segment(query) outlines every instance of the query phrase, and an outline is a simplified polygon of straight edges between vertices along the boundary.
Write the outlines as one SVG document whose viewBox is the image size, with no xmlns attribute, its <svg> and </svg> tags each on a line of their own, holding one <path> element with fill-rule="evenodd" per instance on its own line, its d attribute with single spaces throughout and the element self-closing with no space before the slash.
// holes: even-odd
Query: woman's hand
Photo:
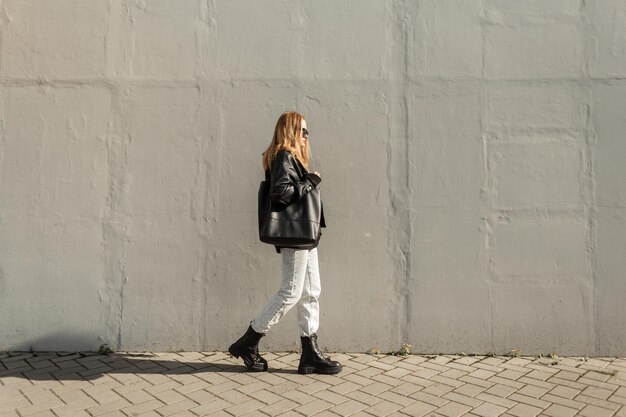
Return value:
<svg viewBox="0 0 626 417">
<path fill-rule="evenodd" d="M 311 183 L 314 187 L 318 187 L 317 186 L 322 180 L 320 175 L 319 172 L 315 171 L 316 172 L 306 174 L 306 177 Z"/>
</svg>

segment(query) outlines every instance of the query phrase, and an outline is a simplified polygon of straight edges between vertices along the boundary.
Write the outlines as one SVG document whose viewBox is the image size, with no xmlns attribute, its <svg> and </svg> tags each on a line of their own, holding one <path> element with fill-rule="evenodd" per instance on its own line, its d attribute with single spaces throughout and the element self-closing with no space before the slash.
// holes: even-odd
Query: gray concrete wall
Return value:
<svg viewBox="0 0 626 417">
<path fill-rule="evenodd" d="M 320 248 L 322 283 L 320 343 L 324 349 L 349 351 L 390 350 L 410 342 L 414 352 L 495 353 L 626 355 L 626 255 L 626 2 L 615 0 L 234 1 L 230 0 L 1 0 L 0 17 L 0 350 L 92 350 L 107 342 L 115 350 L 210 350 L 227 348 L 280 285 L 280 261 L 273 248 L 257 241 L 255 194 L 262 175 L 259 156 L 269 142 L 276 118 L 290 108 L 305 114 L 311 132 L 312 168 L 323 173 L 322 191 L 328 222 Z M 294 310 L 263 339 L 262 349 L 293 349 L 298 344 Z"/>
</svg>

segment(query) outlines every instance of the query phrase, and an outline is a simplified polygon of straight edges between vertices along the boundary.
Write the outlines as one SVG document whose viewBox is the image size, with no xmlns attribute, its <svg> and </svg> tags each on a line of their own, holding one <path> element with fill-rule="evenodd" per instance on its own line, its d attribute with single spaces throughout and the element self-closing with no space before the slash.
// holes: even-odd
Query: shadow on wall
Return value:
<svg viewBox="0 0 626 417">
<path fill-rule="evenodd" d="M 98 351 L 101 344 L 103 343 L 98 334 L 85 332 L 80 332 L 69 330 L 64 331 L 57 331 L 36 339 L 28 341 L 10 344 L 0 344 L 0 351 L 15 351 L 19 352 L 32 351 Z"/>
</svg>

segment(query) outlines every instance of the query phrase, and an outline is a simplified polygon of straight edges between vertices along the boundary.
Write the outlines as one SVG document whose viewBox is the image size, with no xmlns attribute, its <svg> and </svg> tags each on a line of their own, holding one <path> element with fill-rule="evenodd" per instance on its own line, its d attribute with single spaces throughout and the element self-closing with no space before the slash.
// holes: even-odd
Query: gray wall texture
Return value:
<svg viewBox="0 0 626 417">
<path fill-rule="evenodd" d="M 626 2 L 622 0 L 386 0 L 382 1 L 82 0 L 1 0 L 0 9 L 0 350 L 96 350 L 105 342 L 116 350 L 214 350 L 227 348 L 280 285 L 280 260 L 273 248 L 257 241 L 256 191 L 263 174 L 259 157 L 269 142 L 277 117 L 285 110 L 302 111 L 310 127 L 314 169 L 323 173 L 322 191 L 328 223 L 320 247 L 322 282 L 320 344 L 323 349 L 344 351 L 395 350 L 409 342 L 415 352 L 526 354 L 626 355 L 626 137 Z M 262 349 L 294 349 L 299 339 L 293 310 L 263 340 Z"/>
</svg>

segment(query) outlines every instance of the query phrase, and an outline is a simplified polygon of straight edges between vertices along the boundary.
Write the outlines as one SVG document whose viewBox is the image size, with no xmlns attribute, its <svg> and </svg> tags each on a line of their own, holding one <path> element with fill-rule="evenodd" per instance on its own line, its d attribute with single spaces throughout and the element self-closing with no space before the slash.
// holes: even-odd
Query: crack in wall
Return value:
<svg viewBox="0 0 626 417">
<path fill-rule="evenodd" d="M 601 347 L 601 341 L 598 334 L 600 323 L 597 305 L 598 298 L 597 277 L 597 264 L 596 249 L 598 245 L 597 228 L 598 211 L 597 209 L 596 188 L 593 163 L 597 141 L 592 121 L 593 90 L 590 75 L 590 53 L 594 48 L 589 38 L 583 44 L 584 65 L 583 69 L 585 89 L 584 121 L 583 125 L 584 133 L 584 142 L 582 148 L 583 153 L 582 194 L 585 216 L 587 239 L 586 243 L 588 252 L 587 262 L 588 266 L 590 293 L 590 312 L 592 316 L 590 333 L 590 337 L 593 345 L 592 355 L 602 354 Z M 581 0 L 580 7 L 580 14 L 582 18 L 582 32 L 587 33 L 592 33 L 588 13 L 588 6 L 585 0 Z"/>
<path fill-rule="evenodd" d="M 195 134 L 198 158 L 196 162 L 197 166 L 196 176 L 192 190 L 192 197 L 190 211 L 190 217 L 196 224 L 201 240 L 201 244 L 197 261 L 197 268 L 193 279 L 194 291 L 193 299 L 195 307 L 193 317 L 194 328 L 196 336 L 196 344 L 202 349 L 206 349 L 208 341 L 207 328 L 205 321 L 207 315 L 209 283 L 208 275 L 209 271 L 209 258 L 211 230 L 208 188 L 210 181 L 210 159 L 211 140 L 206 138 L 208 127 L 201 116 L 201 110 L 205 110 L 209 107 L 210 89 L 205 85 L 198 85 L 200 105 L 196 117 L 196 130 Z"/>
<path fill-rule="evenodd" d="M 482 217 L 484 224 L 484 231 L 485 269 L 488 275 L 486 282 L 488 305 L 488 316 L 490 321 L 487 327 L 489 340 L 489 345 L 492 352 L 495 351 L 494 320 L 494 315 L 493 290 L 490 284 L 494 279 L 491 266 L 491 256 L 492 241 L 491 237 L 495 226 L 495 222 L 489 209 L 492 205 L 493 199 L 494 188 L 489 157 L 489 138 L 486 134 L 486 129 L 485 124 L 487 104 L 486 67 L 486 36 L 483 22 L 480 32 L 481 51 L 480 82 L 480 118 L 479 122 L 482 144 L 482 150 L 484 162 L 484 183 L 480 190 Z M 485 0 L 481 0 L 480 5 L 480 16 L 484 17 L 486 8 Z"/>
<path fill-rule="evenodd" d="M 107 140 L 107 159 L 109 167 L 109 177 L 108 192 L 105 212 L 102 221 L 105 271 L 104 284 L 104 293 L 100 293 L 100 298 L 104 305 L 105 313 L 105 330 L 103 342 L 111 342 L 113 338 L 115 349 L 121 349 L 123 342 L 122 328 L 124 313 L 124 291 L 128 278 L 125 271 L 125 263 L 126 255 L 123 247 L 128 240 L 127 235 L 131 221 L 125 210 L 126 206 L 125 194 L 127 193 L 126 147 L 129 140 L 119 135 L 123 111 L 118 90 L 112 90 L 112 96 L 111 115 Z"/>
<path fill-rule="evenodd" d="M 417 9 L 413 3 L 404 0 L 393 2 L 393 43 L 395 47 L 392 52 L 392 68 L 398 69 L 393 73 L 390 89 L 393 93 L 391 99 L 391 110 L 387 118 L 389 125 L 387 156 L 387 174 L 389 183 L 390 219 L 391 226 L 388 238 L 388 246 L 393 262 L 395 295 L 397 302 L 395 307 L 398 326 L 395 330 L 397 334 L 395 343 L 411 343 L 411 322 L 412 314 L 411 279 L 411 250 L 412 226 L 410 205 L 411 181 L 409 173 L 410 157 L 410 132 L 409 109 L 407 91 L 410 84 L 409 78 L 411 53 L 409 34 Z"/>
</svg>

